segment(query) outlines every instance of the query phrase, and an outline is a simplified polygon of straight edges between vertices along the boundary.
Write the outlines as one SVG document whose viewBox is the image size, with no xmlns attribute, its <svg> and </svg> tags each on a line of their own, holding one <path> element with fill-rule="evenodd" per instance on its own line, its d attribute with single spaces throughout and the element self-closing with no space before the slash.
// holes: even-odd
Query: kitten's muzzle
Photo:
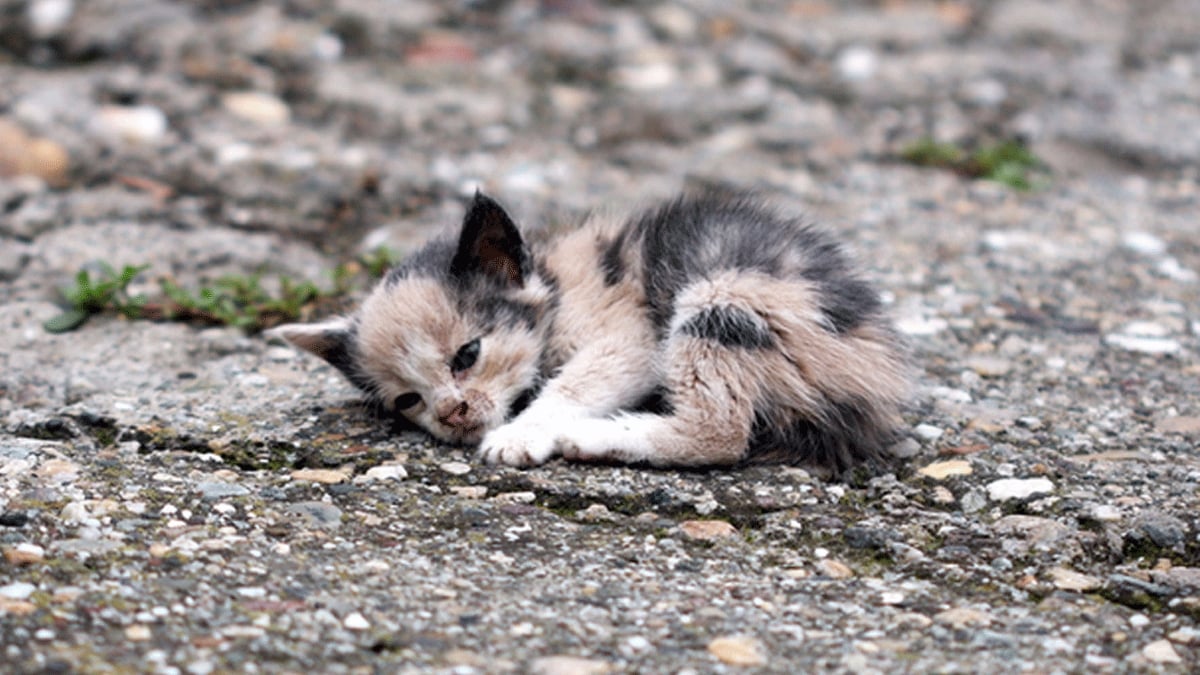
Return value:
<svg viewBox="0 0 1200 675">
<path fill-rule="evenodd" d="M 460 433 L 466 433 L 478 428 L 481 424 L 490 406 L 486 396 L 477 390 L 471 389 L 466 391 L 461 399 L 452 398 L 441 400 L 436 409 L 438 421 L 447 427 Z"/>
</svg>

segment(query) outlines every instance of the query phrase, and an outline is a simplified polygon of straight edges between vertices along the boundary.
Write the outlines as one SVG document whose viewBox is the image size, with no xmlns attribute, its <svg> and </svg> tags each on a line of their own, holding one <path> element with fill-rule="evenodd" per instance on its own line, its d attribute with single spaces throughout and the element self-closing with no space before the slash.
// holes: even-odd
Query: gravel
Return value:
<svg viewBox="0 0 1200 675">
<path fill-rule="evenodd" d="M 390 3 L 372 0 L 177 3 L 158 0 L 0 0 L 0 658 L 11 672 L 407 672 L 568 674 L 618 672 L 1194 672 L 1200 659 L 1200 252 L 1195 233 L 1200 204 L 1200 2 L 1034 2 L 598 2 Z M 238 330 L 96 317 L 77 332 L 52 336 L 41 329 L 76 271 L 99 263 L 152 265 L 133 290 L 153 292 L 162 274 L 188 285 L 234 273 L 313 279 L 380 243 L 404 251 L 455 220 L 476 186 L 496 194 L 530 225 L 574 218 L 590 209 L 622 209 L 714 182 L 752 186 L 842 233 L 879 282 L 921 368 L 895 470 L 832 485 L 791 467 L 684 473 L 555 463 L 526 472 L 478 465 L 470 452 L 381 427 L 332 368 Z M 1022 137 L 1049 169 L 1029 192 L 900 162 L 901 149 L 924 135 L 949 142 Z"/>
</svg>

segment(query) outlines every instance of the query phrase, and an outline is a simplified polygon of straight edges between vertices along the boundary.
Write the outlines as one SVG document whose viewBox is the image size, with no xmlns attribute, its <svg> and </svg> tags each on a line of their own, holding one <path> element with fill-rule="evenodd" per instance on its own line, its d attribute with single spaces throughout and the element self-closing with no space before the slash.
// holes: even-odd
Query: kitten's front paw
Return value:
<svg viewBox="0 0 1200 675">
<path fill-rule="evenodd" d="M 554 434 L 539 426 L 513 423 L 497 428 L 485 436 L 480 446 L 479 455 L 487 464 L 500 464 L 519 467 L 528 467 L 543 464 L 556 454 L 555 439 Z"/>
<path fill-rule="evenodd" d="M 639 439 L 631 438 L 631 429 L 612 420 L 596 419 L 578 421 L 558 437 L 557 449 L 566 460 L 584 462 L 606 462 L 631 463 L 645 459 L 646 451 L 640 447 Z"/>
</svg>

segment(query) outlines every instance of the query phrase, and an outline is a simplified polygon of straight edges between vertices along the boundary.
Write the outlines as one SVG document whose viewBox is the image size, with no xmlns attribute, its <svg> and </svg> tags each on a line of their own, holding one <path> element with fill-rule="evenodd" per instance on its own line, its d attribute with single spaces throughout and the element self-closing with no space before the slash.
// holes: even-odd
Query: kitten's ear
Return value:
<svg viewBox="0 0 1200 675">
<path fill-rule="evenodd" d="M 352 355 L 355 332 L 353 323 L 349 318 L 339 317 L 324 322 L 304 324 L 299 323 L 287 324 L 265 331 L 267 337 L 278 337 L 325 360 L 342 372 L 353 382 L 358 383 Z"/>
<path fill-rule="evenodd" d="M 530 263 L 529 256 L 516 225 L 497 202 L 477 191 L 464 219 L 456 253 L 451 264 L 451 274 L 458 279 L 465 279 L 476 274 L 482 274 L 503 285 L 517 287 L 524 285 Z"/>
</svg>

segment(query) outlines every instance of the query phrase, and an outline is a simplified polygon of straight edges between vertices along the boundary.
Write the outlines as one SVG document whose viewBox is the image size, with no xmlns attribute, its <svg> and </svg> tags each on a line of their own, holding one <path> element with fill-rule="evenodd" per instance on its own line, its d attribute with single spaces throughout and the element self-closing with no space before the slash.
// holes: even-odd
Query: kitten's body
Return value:
<svg viewBox="0 0 1200 675">
<path fill-rule="evenodd" d="M 893 434 L 908 378 L 900 342 L 884 317 L 877 294 L 854 272 L 840 248 L 825 233 L 779 215 L 743 194 L 712 193 L 675 200 L 623 223 L 594 218 L 578 229 L 530 250 L 501 207 L 479 194 L 468 211 L 458 240 L 435 240 L 390 272 L 353 318 L 277 328 L 281 336 L 329 360 L 370 396 L 447 442 L 479 444 L 486 461 L 525 466 L 539 464 L 556 455 L 587 461 L 645 462 L 657 466 L 731 465 L 742 461 L 784 461 L 815 465 L 836 473 L 860 462 L 881 459 Z"/>
</svg>

